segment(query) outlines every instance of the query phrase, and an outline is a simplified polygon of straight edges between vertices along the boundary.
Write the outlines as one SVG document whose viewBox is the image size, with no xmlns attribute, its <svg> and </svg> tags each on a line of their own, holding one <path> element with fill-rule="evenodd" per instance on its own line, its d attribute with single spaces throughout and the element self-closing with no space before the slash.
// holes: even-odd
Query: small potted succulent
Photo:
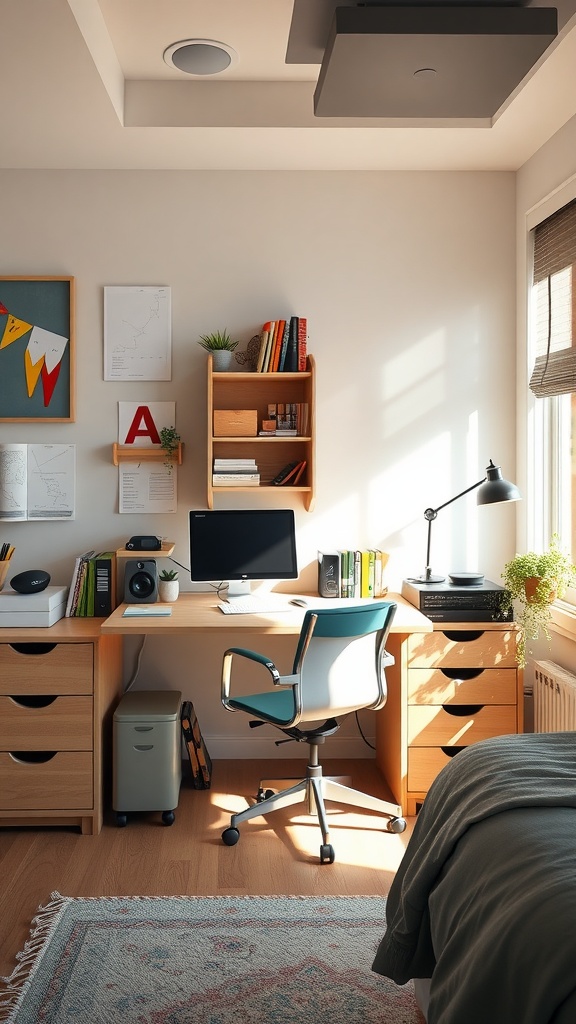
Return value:
<svg viewBox="0 0 576 1024">
<path fill-rule="evenodd" d="M 551 616 L 551 605 L 557 597 L 561 598 L 569 586 L 576 585 L 576 567 L 572 563 L 570 557 L 561 550 L 558 536 L 553 534 L 548 550 L 542 553 L 528 552 L 522 555 L 517 554 L 504 567 L 502 577 L 507 594 L 505 610 L 511 608 L 515 601 L 517 610 L 516 619 L 519 625 L 517 659 L 520 667 L 524 667 L 529 649 L 529 642 L 537 639 L 542 631 L 549 643 L 551 638 L 548 626 Z"/>
<path fill-rule="evenodd" d="M 176 601 L 179 595 L 179 590 L 178 571 L 170 569 L 164 569 L 160 571 L 158 579 L 158 593 L 160 601 L 168 603 Z"/>
<path fill-rule="evenodd" d="M 232 360 L 232 355 L 240 342 L 232 340 L 226 329 L 222 332 L 218 331 L 200 337 L 198 344 L 208 352 L 212 354 L 214 371 L 224 371 L 229 370 Z"/>
</svg>

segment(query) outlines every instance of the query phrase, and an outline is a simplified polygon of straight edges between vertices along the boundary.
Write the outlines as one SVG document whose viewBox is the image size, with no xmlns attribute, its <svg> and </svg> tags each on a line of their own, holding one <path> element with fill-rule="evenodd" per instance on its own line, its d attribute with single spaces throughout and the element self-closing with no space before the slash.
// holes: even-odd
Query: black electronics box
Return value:
<svg viewBox="0 0 576 1024">
<path fill-rule="evenodd" d="M 434 622 L 464 622 L 468 621 L 485 622 L 495 621 L 502 622 L 512 621 L 513 613 L 511 607 L 502 612 L 502 606 L 506 598 L 505 588 L 488 580 L 484 580 L 481 584 L 473 586 L 463 586 L 447 582 L 443 583 L 425 584 L 410 580 L 403 580 L 401 595 Z"/>
</svg>

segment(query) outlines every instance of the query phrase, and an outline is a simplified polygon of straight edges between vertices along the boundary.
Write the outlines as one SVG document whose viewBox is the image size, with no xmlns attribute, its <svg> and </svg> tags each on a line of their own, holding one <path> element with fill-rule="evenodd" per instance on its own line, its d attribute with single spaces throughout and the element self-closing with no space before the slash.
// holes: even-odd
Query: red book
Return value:
<svg viewBox="0 0 576 1024">
<path fill-rule="evenodd" d="M 299 372 L 306 371 L 307 343 L 307 319 L 300 317 L 298 320 L 298 345 L 297 349 L 298 357 L 298 364 L 297 368 Z"/>
<path fill-rule="evenodd" d="M 281 350 L 284 332 L 285 320 L 277 320 L 274 341 L 274 347 L 273 356 L 271 360 L 270 371 L 274 372 L 278 371 Z"/>
</svg>

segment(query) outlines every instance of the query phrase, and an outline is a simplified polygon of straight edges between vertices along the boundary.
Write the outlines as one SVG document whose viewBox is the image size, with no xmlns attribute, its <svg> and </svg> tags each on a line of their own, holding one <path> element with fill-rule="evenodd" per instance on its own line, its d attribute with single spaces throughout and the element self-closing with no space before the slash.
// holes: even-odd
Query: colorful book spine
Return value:
<svg viewBox="0 0 576 1024">
<path fill-rule="evenodd" d="M 306 371 L 307 365 L 307 319 L 300 317 L 298 320 L 298 347 L 297 351 L 298 355 L 298 362 L 297 369 L 300 373 Z"/>
</svg>

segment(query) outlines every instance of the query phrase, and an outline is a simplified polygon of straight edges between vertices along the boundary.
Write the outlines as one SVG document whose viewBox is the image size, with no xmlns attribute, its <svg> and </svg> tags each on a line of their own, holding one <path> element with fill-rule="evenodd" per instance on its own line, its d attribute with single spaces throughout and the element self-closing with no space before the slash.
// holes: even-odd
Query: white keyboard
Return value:
<svg viewBox="0 0 576 1024">
<path fill-rule="evenodd" d="M 296 607 L 285 602 L 263 598 L 257 596 L 247 595 L 230 600 L 232 601 L 221 602 L 218 606 L 224 614 L 251 614 L 274 613 L 290 611 L 297 611 Z"/>
</svg>

